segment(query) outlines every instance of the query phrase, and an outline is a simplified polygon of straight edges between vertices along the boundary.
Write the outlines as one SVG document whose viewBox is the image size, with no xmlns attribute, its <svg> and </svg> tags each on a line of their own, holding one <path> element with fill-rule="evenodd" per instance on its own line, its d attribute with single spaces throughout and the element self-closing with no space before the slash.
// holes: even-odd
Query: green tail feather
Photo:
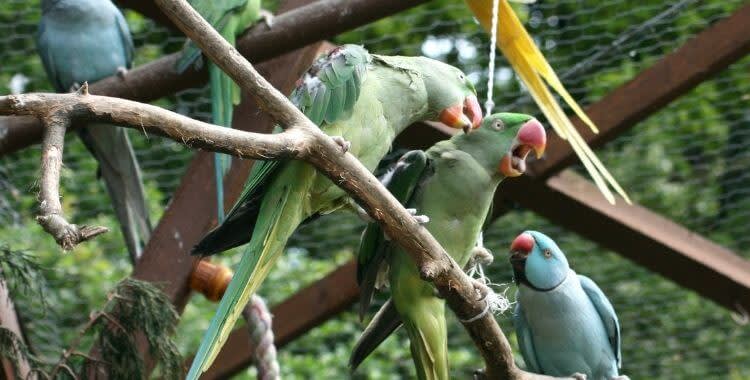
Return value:
<svg viewBox="0 0 750 380">
<path fill-rule="evenodd" d="M 444 301 L 435 298 L 419 300 L 411 305 L 413 312 L 404 317 L 404 326 L 408 333 L 410 340 L 410 348 L 416 367 L 418 380 L 449 380 L 447 353 L 447 337 L 446 323 L 444 315 Z"/>
<path fill-rule="evenodd" d="M 238 104 L 240 100 L 240 90 L 238 85 L 216 65 L 212 63 L 209 66 L 210 87 L 212 104 L 212 122 L 217 125 L 232 128 L 233 112 L 234 106 Z M 217 214 L 219 223 L 224 220 L 224 196 L 223 179 L 231 164 L 231 156 L 225 154 L 217 153 L 214 156 L 215 180 L 216 186 Z M 223 37 L 234 46 L 236 38 L 233 33 L 223 33 Z"/>
<path fill-rule="evenodd" d="M 269 192 L 261 209 L 256 227 L 253 232 L 253 237 L 245 251 L 235 273 L 203 338 L 200 347 L 192 364 L 187 379 L 196 379 L 209 368 L 228 337 L 239 316 L 252 294 L 256 292 L 281 254 L 288 238 L 294 231 L 301 220 L 300 197 L 290 196 L 291 192 L 288 186 L 284 186 L 281 190 Z"/>
</svg>

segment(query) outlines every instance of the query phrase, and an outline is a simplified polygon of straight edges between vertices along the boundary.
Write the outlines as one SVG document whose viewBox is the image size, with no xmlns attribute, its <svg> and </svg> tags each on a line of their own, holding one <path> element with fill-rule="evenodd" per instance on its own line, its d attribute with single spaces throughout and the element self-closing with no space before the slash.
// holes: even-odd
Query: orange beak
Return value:
<svg viewBox="0 0 750 380">
<path fill-rule="evenodd" d="M 526 164 L 525 160 L 529 152 L 533 150 L 537 158 L 541 158 L 545 150 L 546 144 L 546 134 L 544 129 L 540 122 L 535 119 L 531 119 L 522 126 L 517 133 L 514 144 L 512 146 L 510 152 L 503 156 L 499 166 L 499 171 L 506 177 L 515 177 L 524 174 L 526 168 Z"/>
<path fill-rule="evenodd" d="M 439 121 L 452 128 L 463 129 L 465 133 L 469 133 L 472 129 L 476 129 L 480 126 L 483 115 L 476 96 L 468 96 L 462 104 L 457 104 L 447 108 L 442 111 L 439 116 Z"/>
</svg>

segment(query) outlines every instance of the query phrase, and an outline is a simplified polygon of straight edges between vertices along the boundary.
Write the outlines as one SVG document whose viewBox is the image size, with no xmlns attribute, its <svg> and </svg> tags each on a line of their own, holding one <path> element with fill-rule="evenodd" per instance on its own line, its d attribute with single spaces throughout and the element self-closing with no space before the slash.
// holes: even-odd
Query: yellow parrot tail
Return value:
<svg viewBox="0 0 750 380">
<path fill-rule="evenodd" d="M 586 124 L 597 134 L 598 129 L 567 91 L 514 12 L 507 0 L 499 0 L 499 10 L 497 28 L 497 45 L 510 64 L 529 90 L 531 95 L 558 135 L 563 139 L 568 141 L 602 193 L 609 202 L 615 204 L 615 199 L 609 187 L 610 185 L 629 205 L 631 202 L 628 196 L 580 135 L 549 90 L 547 84 L 554 89 L 580 118 Z M 486 31 L 491 31 L 493 0 L 466 0 L 467 4 Z"/>
</svg>

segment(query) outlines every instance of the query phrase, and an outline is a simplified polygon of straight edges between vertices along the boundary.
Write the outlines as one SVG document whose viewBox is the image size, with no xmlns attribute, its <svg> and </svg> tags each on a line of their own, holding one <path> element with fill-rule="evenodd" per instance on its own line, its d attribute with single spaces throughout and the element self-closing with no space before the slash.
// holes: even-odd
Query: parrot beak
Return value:
<svg viewBox="0 0 750 380">
<path fill-rule="evenodd" d="M 533 150 L 537 158 L 541 158 L 544 153 L 546 145 L 546 134 L 544 129 L 540 122 L 535 119 L 531 119 L 524 124 L 518 131 L 510 150 L 502 159 L 499 166 L 499 171 L 506 177 L 515 177 L 524 174 L 526 170 L 526 164 L 525 160 L 529 152 Z"/>
<path fill-rule="evenodd" d="M 466 98 L 463 103 L 454 105 L 443 110 L 439 116 L 439 121 L 452 128 L 459 129 L 463 129 L 465 133 L 469 133 L 472 129 L 476 129 L 480 126 L 483 115 L 482 114 L 481 108 L 476 97 L 472 95 Z"/>
<path fill-rule="evenodd" d="M 522 233 L 514 239 L 510 247 L 510 261 L 515 273 L 520 274 L 524 273 L 524 268 L 527 257 L 528 257 L 533 249 L 535 242 L 532 236 L 527 233 Z"/>
</svg>

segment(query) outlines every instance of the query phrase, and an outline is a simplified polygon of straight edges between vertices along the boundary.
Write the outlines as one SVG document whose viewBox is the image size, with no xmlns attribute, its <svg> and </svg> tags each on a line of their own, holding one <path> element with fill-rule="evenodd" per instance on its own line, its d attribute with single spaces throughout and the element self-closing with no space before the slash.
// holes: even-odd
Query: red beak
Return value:
<svg viewBox="0 0 750 380">
<path fill-rule="evenodd" d="M 477 100 L 476 96 L 470 96 L 465 99 L 463 103 L 452 106 L 445 109 L 440 113 L 439 118 L 440 122 L 452 128 L 462 129 L 467 133 L 471 130 L 479 127 L 482 119 L 482 113 L 481 108 Z"/>
<path fill-rule="evenodd" d="M 506 177 L 514 177 L 522 175 L 526 170 L 526 164 L 525 160 L 529 152 L 533 150 L 537 158 L 541 158 L 545 150 L 546 144 L 546 133 L 541 123 L 535 119 L 531 119 L 524 124 L 518 131 L 513 145 L 509 153 L 504 155 L 499 165 L 499 171 Z"/>
<path fill-rule="evenodd" d="M 523 259 L 528 256 L 533 249 L 535 242 L 533 238 L 530 234 L 526 233 L 522 233 L 515 238 L 511 244 L 510 251 L 511 255 L 511 259 L 515 259 L 518 260 Z"/>
<path fill-rule="evenodd" d="M 468 116 L 471 121 L 472 129 L 480 128 L 479 127 L 481 124 L 483 118 L 483 114 L 479 103 L 476 96 L 470 96 L 465 99 L 464 104 L 464 113 Z"/>
<path fill-rule="evenodd" d="M 536 158 L 541 158 L 545 150 L 546 144 L 546 134 L 544 129 L 540 122 L 535 119 L 532 119 L 525 123 L 518 132 L 516 137 L 519 144 L 527 146 L 533 149 L 536 155 Z"/>
</svg>

